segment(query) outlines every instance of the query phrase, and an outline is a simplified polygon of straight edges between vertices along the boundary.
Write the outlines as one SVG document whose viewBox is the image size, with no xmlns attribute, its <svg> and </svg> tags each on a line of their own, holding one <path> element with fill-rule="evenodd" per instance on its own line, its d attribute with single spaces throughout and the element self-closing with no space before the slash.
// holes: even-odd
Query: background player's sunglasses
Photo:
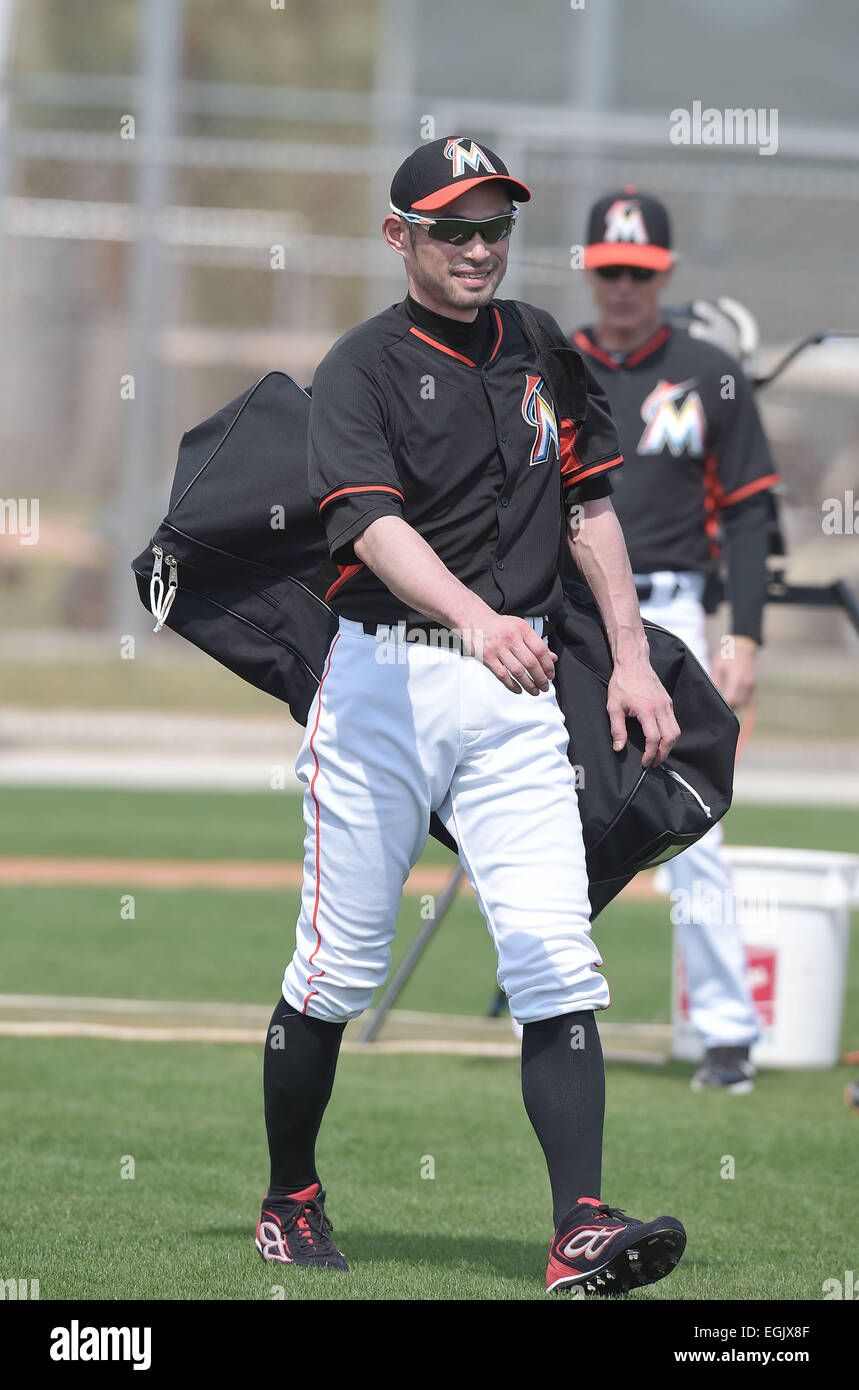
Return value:
<svg viewBox="0 0 859 1390">
<path fill-rule="evenodd" d="M 478 231 L 487 244 L 494 244 L 506 238 L 512 229 L 520 209 L 515 203 L 511 212 L 479 220 L 456 218 L 432 218 L 416 213 L 402 211 L 390 203 L 391 210 L 406 221 L 425 227 L 430 238 L 458 246 L 466 244 Z"/>
<path fill-rule="evenodd" d="M 614 281 L 618 279 L 624 274 L 629 274 L 634 281 L 643 282 L 651 280 L 656 273 L 653 269 L 638 266 L 616 265 L 607 265 L 596 268 L 596 274 L 606 280 Z"/>
</svg>

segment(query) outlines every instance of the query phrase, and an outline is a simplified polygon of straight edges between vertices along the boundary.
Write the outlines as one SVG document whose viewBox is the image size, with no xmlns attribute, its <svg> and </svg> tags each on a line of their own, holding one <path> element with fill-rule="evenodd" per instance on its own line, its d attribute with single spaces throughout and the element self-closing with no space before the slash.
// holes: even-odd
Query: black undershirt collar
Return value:
<svg viewBox="0 0 859 1390">
<path fill-rule="evenodd" d="M 474 321 L 466 322 L 437 313 L 420 304 L 407 294 L 403 307 L 406 315 L 417 326 L 445 345 L 462 353 L 478 363 L 483 362 L 491 349 L 495 336 L 495 327 L 488 307 L 480 308 Z"/>
</svg>

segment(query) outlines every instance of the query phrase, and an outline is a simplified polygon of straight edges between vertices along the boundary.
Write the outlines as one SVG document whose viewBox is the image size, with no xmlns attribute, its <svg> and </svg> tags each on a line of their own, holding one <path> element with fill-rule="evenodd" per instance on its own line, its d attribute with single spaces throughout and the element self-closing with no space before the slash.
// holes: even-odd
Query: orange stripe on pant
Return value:
<svg viewBox="0 0 859 1390">
<path fill-rule="evenodd" d="M 316 881 L 312 925 L 317 937 L 317 944 L 309 959 L 311 965 L 321 945 L 321 937 L 317 924 L 320 893 L 320 855 L 319 846 L 320 810 L 314 789 L 319 770 L 319 764 L 313 742 L 319 726 L 322 704 L 322 687 L 330 669 L 334 649 L 340 639 L 339 631 L 333 640 L 329 653 L 326 668 L 320 681 L 318 696 L 316 718 L 313 732 L 310 738 L 309 745 L 313 756 L 315 768 L 310 785 L 310 791 L 315 807 L 316 834 L 315 839 L 315 855 Z M 308 1000 L 319 992 L 311 989 L 305 997 L 302 1013 L 306 1014 Z M 316 979 L 321 978 L 325 972 L 321 971 L 308 977 L 308 987 Z"/>
</svg>

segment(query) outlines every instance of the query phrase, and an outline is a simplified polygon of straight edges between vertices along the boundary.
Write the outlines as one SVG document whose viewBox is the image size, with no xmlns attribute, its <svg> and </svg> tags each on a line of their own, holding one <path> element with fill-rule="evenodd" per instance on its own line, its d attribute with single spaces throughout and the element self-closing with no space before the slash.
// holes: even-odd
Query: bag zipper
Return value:
<svg viewBox="0 0 859 1390">
<path fill-rule="evenodd" d="M 163 627 L 178 590 L 178 562 L 172 554 L 165 555 L 161 547 L 153 544 L 151 548 L 154 556 L 153 572 L 150 581 L 150 607 L 152 614 L 157 620 L 153 632 L 158 633 Z M 168 582 L 166 593 L 162 573 L 162 562 L 168 566 Z"/>
<path fill-rule="evenodd" d="M 287 574 L 261 562 L 248 560 L 182 531 L 180 528 L 165 520 L 161 527 L 171 530 L 181 541 L 189 541 L 195 546 L 244 565 L 252 564 L 257 570 L 269 573 L 278 581 L 287 581 L 302 589 L 308 596 L 318 603 L 329 613 L 333 611 L 327 603 L 301 580 L 292 575 Z M 203 568 L 185 559 L 184 563 L 186 570 L 190 567 L 196 569 Z M 152 545 L 151 549 L 155 551 L 158 547 Z"/>
<path fill-rule="evenodd" d="M 694 788 L 676 771 L 666 766 L 664 770 L 669 776 L 683 786 L 693 797 L 706 814 L 709 819 L 713 819 L 711 809 L 703 800 Z"/>
</svg>

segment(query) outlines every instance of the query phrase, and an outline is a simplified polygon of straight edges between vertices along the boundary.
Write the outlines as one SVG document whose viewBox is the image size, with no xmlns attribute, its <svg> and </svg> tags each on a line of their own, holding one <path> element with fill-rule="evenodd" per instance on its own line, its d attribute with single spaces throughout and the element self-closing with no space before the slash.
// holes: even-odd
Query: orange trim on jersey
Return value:
<svg viewBox="0 0 859 1390">
<path fill-rule="evenodd" d="M 320 511 L 332 501 L 341 496 L 356 493 L 372 491 L 379 491 L 392 493 L 404 501 L 404 495 L 396 488 L 386 485 L 357 485 L 344 487 L 328 495 L 319 505 L 318 510 Z"/>
<path fill-rule="evenodd" d="M 488 359 L 488 363 L 491 363 L 495 357 L 501 344 L 503 333 L 503 329 L 501 317 L 497 308 L 493 304 L 492 311 L 495 317 L 496 325 L 497 339 L 493 350 Z"/>
<path fill-rule="evenodd" d="M 573 336 L 572 341 L 581 349 L 613 370 L 618 370 L 620 364 L 611 355 L 604 351 L 596 344 L 591 341 L 583 331 L 577 331 Z"/>
<path fill-rule="evenodd" d="M 315 874 L 316 878 L 314 904 L 312 916 L 312 925 L 317 937 L 317 943 L 307 962 L 312 966 L 315 957 L 321 946 L 321 935 L 318 928 L 318 912 L 320 893 L 320 852 L 319 848 L 320 810 L 314 789 L 319 770 L 319 764 L 314 745 L 314 739 L 318 730 L 322 704 L 321 696 L 322 687 L 330 669 L 332 656 L 340 636 L 339 631 L 333 641 L 329 652 L 327 665 L 319 684 L 316 719 L 313 732 L 310 737 L 309 746 L 314 760 L 315 768 L 310 784 L 309 790 L 315 806 Z M 306 1014 L 309 999 L 319 992 L 315 990 L 309 990 L 302 1007 L 302 1014 Z M 311 985 L 314 979 L 323 977 L 326 972 L 321 971 L 308 975 L 307 984 Z"/>
<path fill-rule="evenodd" d="M 575 450 L 575 441 L 579 427 L 571 418 L 563 418 L 560 423 L 560 463 L 562 479 L 579 471 L 582 467 L 582 461 Z"/>
<path fill-rule="evenodd" d="M 721 548 L 718 541 L 719 525 L 717 514 L 722 503 L 723 489 L 717 473 L 717 460 L 712 453 L 706 457 L 704 476 L 704 530 L 709 540 L 709 553 L 712 559 L 721 556 Z"/>
<path fill-rule="evenodd" d="M 571 418 L 566 418 L 561 421 L 560 439 L 561 445 L 561 472 L 562 484 L 564 488 L 570 487 L 609 468 L 623 463 L 623 457 L 620 455 L 587 467 L 585 467 L 575 448 L 575 441 L 579 427 Z"/>
<path fill-rule="evenodd" d="M 464 355 L 448 347 L 416 327 L 411 325 L 409 331 L 423 341 L 439 350 L 472 367 L 477 368 L 478 364 Z M 495 318 L 496 334 L 496 341 L 487 363 L 492 363 L 500 347 L 503 336 L 503 328 L 500 313 L 493 304 L 492 311 Z"/>
<path fill-rule="evenodd" d="M 760 491 L 770 488 L 781 481 L 779 474 L 774 473 L 757 479 L 743 486 L 731 493 L 722 495 L 720 503 L 721 508 L 731 506 Z"/>
<path fill-rule="evenodd" d="M 364 567 L 363 563 L 346 566 L 338 566 L 340 573 L 338 579 L 330 586 L 325 595 L 326 602 L 340 589 L 345 582 Z"/>
<path fill-rule="evenodd" d="M 573 486 L 612 467 L 623 463 L 623 457 L 620 455 L 601 463 L 593 466 L 587 469 L 582 472 L 578 472 L 562 480 L 562 484 L 565 488 Z"/>
<path fill-rule="evenodd" d="M 671 334 L 671 325 L 663 324 L 661 328 L 647 341 L 621 361 L 616 361 L 613 356 L 598 346 L 581 329 L 572 335 L 572 340 L 577 347 L 613 370 L 618 370 L 622 367 L 635 366 L 662 346 Z"/>
<path fill-rule="evenodd" d="M 665 323 L 649 340 L 626 357 L 623 366 L 634 366 L 662 346 L 671 334 L 671 326 Z"/>
<path fill-rule="evenodd" d="M 472 360 L 439 342 L 423 332 L 414 326 L 410 326 L 409 332 L 418 337 L 428 344 L 462 362 L 470 366 L 475 367 L 478 365 Z"/>
</svg>

